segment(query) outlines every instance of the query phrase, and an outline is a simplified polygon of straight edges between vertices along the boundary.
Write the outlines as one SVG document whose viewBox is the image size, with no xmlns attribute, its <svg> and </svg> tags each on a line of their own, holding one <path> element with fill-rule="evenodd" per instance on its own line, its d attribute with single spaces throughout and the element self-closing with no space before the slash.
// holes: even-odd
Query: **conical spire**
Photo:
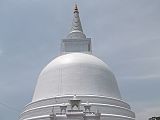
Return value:
<svg viewBox="0 0 160 120">
<path fill-rule="evenodd" d="M 76 3 L 74 8 L 73 15 L 73 20 L 71 30 L 67 36 L 67 37 L 65 40 L 64 38 L 61 44 L 61 52 L 62 54 L 66 54 L 76 52 L 86 53 L 91 54 L 92 50 L 91 49 L 91 40 L 90 38 L 86 38 L 86 36 L 83 32 L 80 20 L 78 8 Z"/>
<path fill-rule="evenodd" d="M 79 14 L 78 8 L 76 3 L 74 9 L 73 14 L 73 20 L 71 30 L 68 36 L 67 37 L 67 38 L 74 39 L 82 39 L 86 38 L 85 34 L 83 33 L 83 29 L 82 28 L 80 19 Z"/>
<path fill-rule="evenodd" d="M 71 32 L 77 31 L 76 32 L 78 31 L 83 33 L 83 29 L 82 28 L 80 19 L 79 14 L 78 7 L 76 3 L 74 9 L 74 10 L 73 14 L 74 13 L 72 25 Z"/>
</svg>

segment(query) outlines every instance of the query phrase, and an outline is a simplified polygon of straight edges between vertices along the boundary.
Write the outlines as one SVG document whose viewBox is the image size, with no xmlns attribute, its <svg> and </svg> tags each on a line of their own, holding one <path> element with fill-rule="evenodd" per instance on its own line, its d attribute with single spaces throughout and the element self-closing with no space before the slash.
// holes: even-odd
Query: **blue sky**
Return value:
<svg viewBox="0 0 160 120">
<path fill-rule="evenodd" d="M 160 115 L 160 92 L 160 46 L 160 1 L 158 0 L 89 0 L 77 1 L 79 7 L 81 20 L 84 32 L 87 36 L 92 38 L 93 54 L 99 57 L 110 66 L 117 79 L 122 96 L 125 101 L 131 105 L 132 109 L 136 114 L 138 120 L 145 120 L 152 116 Z M 31 101 L 35 85 L 40 72 L 47 63 L 59 55 L 61 39 L 65 38 L 70 30 L 72 19 L 72 12 L 75 1 L 73 0 L 0 0 L 0 95 L 1 93 L 0 102 L 0 120 L 17 120 L 20 113 L 25 105 Z"/>
</svg>

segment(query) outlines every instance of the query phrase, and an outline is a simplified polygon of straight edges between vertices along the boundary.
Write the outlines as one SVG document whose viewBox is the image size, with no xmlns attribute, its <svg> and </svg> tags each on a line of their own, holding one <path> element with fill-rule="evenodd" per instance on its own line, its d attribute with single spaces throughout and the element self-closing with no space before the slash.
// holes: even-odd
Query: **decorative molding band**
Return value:
<svg viewBox="0 0 160 120">
<path fill-rule="evenodd" d="M 76 95 L 78 97 L 90 97 L 103 98 L 117 101 L 127 104 L 128 106 L 130 105 L 125 102 L 123 100 L 111 97 L 102 96 L 94 95 Z M 34 103 L 36 103 L 42 101 L 48 100 L 51 99 L 55 99 L 59 98 L 57 99 L 62 98 L 73 97 L 74 95 L 64 95 L 62 96 L 58 96 L 49 98 L 45 98 L 37 101 L 31 102 L 24 107 L 26 107 Z"/>
<path fill-rule="evenodd" d="M 101 117 L 113 117 L 124 118 L 132 120 L 134 120 L 136 119 L 131 117 L 119 115 L 111 114 L 103 114 L 102 112 Z"/>
<path fill-rule="evenodd" d="M 132 112 L 130 109 L 123 107 L 110 104 L 106 104 L 96 103 L 89 103 L 90 105 L 97 106 L 110 107 L 118 108 L 121 109 L 126 110 Z M 21 113 L 21 117 L 24 113 L 30 112 L 28 111 L 33 111 L 39 109 L 51 107 L 58 107 L 64 104 L 64 103 L 61 104 L 57 104 L 49 105 L 38 107 L 31 109 L 29 109 Z M 65 103 L 68 107 L 69 105 L 69 103 Z M 86 103 L 81 103 L 82 105 L 86 105 Z"/>
</svg>

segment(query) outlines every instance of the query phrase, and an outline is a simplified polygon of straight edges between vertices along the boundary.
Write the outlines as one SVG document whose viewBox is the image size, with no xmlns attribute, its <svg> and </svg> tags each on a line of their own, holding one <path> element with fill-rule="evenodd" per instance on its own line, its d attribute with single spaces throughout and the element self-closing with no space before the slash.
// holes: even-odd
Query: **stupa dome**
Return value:
<svg viewBox="0 0 160 120">
<path fill-rule="evenodd" d="M 111 97 L 119 99 L 121 99 L 117 84 L 114 76 L 107 65 L 101 60 L 98 58 L 92 55 L 83 53 L 69 53 L 71 54 L 66 54 L 58 57 L 56 58 L 52 61 L 44 68 L 39 76 L 38 82 L 35 91 L 33 99 L 33 101 L 35 101 L 43 99 L 55 97 L 55 96 L 72 95 L 76 94 L 77 95 L 93 95 Z"/>
<path fill-rule="evenodd" d="M 91 38 L 87 38 L 83 31 L 80 20 L 79 13 L 77 5 L 75 4 L 73 21 L 71 29 L 67 38 L 63 39 L 61 43 L 61 54 L 50 62 L 47 66 L 43 69 L 38 78 L 37 83 L 33 97 L 32 102 L 27 105 L 22 113 L 21 112 L 20 120 L 135 120 L 135 114 L 131 110 L 130 106 L 125 102 L 121 98 L 116 79 L 115 79 L 114 75 L 109 68 L 103 61 L 96 57 L 92 53 L 92 49 Z"/>
</svg>

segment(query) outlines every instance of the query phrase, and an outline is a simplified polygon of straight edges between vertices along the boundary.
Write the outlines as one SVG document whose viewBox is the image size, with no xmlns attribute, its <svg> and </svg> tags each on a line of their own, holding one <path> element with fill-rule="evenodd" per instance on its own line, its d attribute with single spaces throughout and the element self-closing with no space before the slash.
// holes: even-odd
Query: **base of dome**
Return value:
<svg viewBox="0 0 160 120">
<path fill-rule="evenodd" d="M 100 113 L 100 119 L 105 120 L 109 118 L 113 120 L 125 120 L 123 119 L 130 120 L 134 120 L 135 118 L 135 114 L 130 110 L 130 106 L 126 103 L 121 100 L 120 100 L 113 98 L 101 96 L 91 95 L 78 95 L 76 96 L 79 101 L 80 99 L 80 104 L 79 109 L 75 110 L 72 109 L 69 101 L 72 100 L 74 95 L 69 95 L 65 96 L 61 96 L 50 98 L 44 99 L 34 102 L 32 102 L 26 106 L 24 111 L 21 115 L 20 120 L 52 120 L 53 115 L 57 119 L 61 118 L 63 119 L 67 119 L 67 115 L 70 112 L 74 113 L 74 115 L 78 113 L 75 112 L 79 112 L 78 115 L 79 116 L 83 115 L 84 117 L 86 114 L 90 116 L 89 118 L 93 117 L 94 114 L 96 119 L 97 112 L 98 113 Z M 87 105 L 91 106 L 90 111 L 88 111 L 86 112 L 85 106 Z M 62 107 L 65 105 L 66 106 L 66 110 L 64 111 L 62 111 Z M 88 112 L 92 113 L 93 114 L 88 114 Z M 81 110 L 79 111 L 76 110 Z M 72 113 L 71 116 L 72 118 Z"/>
</svg>

